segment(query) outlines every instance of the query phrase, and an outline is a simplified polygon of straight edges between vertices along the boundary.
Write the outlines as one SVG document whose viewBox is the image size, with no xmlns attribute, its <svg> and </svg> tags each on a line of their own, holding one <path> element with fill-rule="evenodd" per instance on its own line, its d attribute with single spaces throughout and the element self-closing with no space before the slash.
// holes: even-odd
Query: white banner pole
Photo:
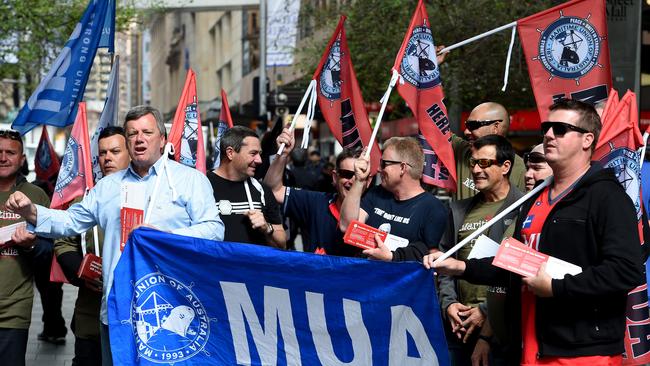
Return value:
<svg viewBox="0 0 650 366">
<path fill-rule="evenodd" d="M 434 262 L 434 265 L 443 261 L 452 255 L 461 248 L 472 240 L 476 238 L 495 223 L 512 211 L 516 209 L 526 201 L 546 187 L 549 186 L 552 180 L 552 175 L 544 180 L 545 181 L 519 199 L 478 229 L 476 230 L 463 240 L 446 252 Z"/>
</svg>

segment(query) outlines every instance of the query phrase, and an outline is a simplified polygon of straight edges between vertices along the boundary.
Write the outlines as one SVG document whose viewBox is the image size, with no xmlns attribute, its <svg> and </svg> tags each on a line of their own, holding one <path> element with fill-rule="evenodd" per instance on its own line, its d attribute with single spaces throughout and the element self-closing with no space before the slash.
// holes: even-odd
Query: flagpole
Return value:
<svg viewBox="0 0 650 366">
<path fill-rule="evenodd" d="M 553 177 L 551 176 L 547 178 L 539 185 L 505 209 L 478 229 L 476 230 L 463 240 L 446 252 L 434 262 L 434 266 L 448 258 L 469 242 L 477 237 L 494 224 L 500 220 L 509 213 L 516 209 L 526 201 L 546 187 L 550 185 Z"/>
<path fill-rule="evenodd" d="M 465 40 L 444 48 L 437 53 L 442 54 L 463 46 L 478 40 L 489 36 L 502 31 L 517 26 L 517 20 L 508 24 L 498 27 L 486 32 L 480 34 Z"/>
<path fill-rule="evenodd" d="M 374 143 L 384 114 L 387 103 L 391 93 L 399 78 L 399 73 L 393 69 L 391 79 L 388 87 L 386 91 L 380 100 L 382 104 L 369 142 L 366 151 L 364 158 L 369 160 L 372 149 Z"/>
<path fill-rule="evenodd" d="M 301 101 L 297 110 L 292 119 L 291 125 L 288 130 L 293 131 L 297 122 L 297 119 L 301 112 L 308 98 L 312 92 L 315 93 L 316 85 L 316 80 L 312 79 Z M 283 142 L 278 149 L 277 155 L 281 155 L 285 147 Z"/>
<path fill-rule="evenodd" d="M 650 135 L 648 131 L 646 131 L 643 135 L 643 142 L 644 144 L 642 148 L 641 147 L 641 152 L 639 160 L 639 169 L 641 169 L 643 165 L 644 161 L 645 153 L 646 151 L 648 138 Z"/>
</svg>

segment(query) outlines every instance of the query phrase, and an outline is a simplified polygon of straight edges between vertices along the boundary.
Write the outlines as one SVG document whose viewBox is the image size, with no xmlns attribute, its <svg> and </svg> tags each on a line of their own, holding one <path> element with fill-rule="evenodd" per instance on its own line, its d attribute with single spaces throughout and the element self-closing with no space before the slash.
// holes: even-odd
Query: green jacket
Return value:
<svg viewBox="0 0 650 366">
<path fill-rule="evenodd" d="M 28 329 L 30 325 L 33 300 L 33 262 L 35 250 L 30 251 L 17 247 L 8 247 L 0 250 L 0 328 Z M 25 194 L 34 203 L 48 207 L 50 203 L 48 196 L 42 189 L 26 181 L 23 176 L 19 176 L 15 185 L 8 191 L 0 193 L 0 201 L 2 205 L 0 209 L 0 228 L 19 222 L 25 221 L 21 216 L 4 210 L 4 203 L 12 193 L 19 191 Z"/>
</svg>

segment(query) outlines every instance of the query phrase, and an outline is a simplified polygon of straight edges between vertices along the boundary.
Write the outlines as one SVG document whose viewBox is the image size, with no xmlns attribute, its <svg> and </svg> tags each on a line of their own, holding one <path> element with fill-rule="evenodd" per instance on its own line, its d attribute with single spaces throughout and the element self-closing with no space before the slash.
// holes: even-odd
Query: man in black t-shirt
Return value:
<svg viewBox="0 0 650 366">
<path fill-rule="evenodd" d="M 377 248 L 363 250 L 363 254 L 375 259 L 387 261 L 421 261 L 431 248 L 437 248 L 447 223 L 447 211 L 441 202 L 422 188 L 420 182 L 424 165 L 424 154 L 417 140 L 409 137 L 392 137 L 385 142 L 380 167 L 381 186 L 370 188 L 363 198 L 361 197 L 370 175 L 370 161 L 364 154 L 354 162 L 355 179 L 342 204 L 339 227 L 344 233 L 352 220 L 358 220 L 385 232 L 408 240 L 408 245 L 392 251 L 377 237 Z"/>
<path fill-rule="evenodd" d="M 262 162 L 260 154 L 261 150 L 260 140 L 253 130 L 240 126 L 235 126 L 224 133 L 220 142 L 220 165 L 216 170 L 206 173 L 212 187 L 215 200 L 222 220 L 225 226 L 225 241 L 257 244 L 285 248 L 286 244 L 286 236 L 283 228 L 279 207 L 271 190 L 266 186 L 253 178 L 256 169 Z"/>
</svg>

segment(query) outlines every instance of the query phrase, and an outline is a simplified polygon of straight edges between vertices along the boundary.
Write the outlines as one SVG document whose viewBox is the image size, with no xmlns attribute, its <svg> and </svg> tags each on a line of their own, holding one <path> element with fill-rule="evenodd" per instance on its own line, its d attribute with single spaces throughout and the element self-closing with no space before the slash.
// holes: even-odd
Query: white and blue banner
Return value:
<svg viewBox="0 0 650 366">
<path fill-rule="evenodd" d="M 203 240 L 142 228 L 133 232 L 114 273 L 115 280 L 108 300 L 110 337 L 114 364 L 121 365 L 311 365 L 448 365 L 449 361 L 432 272 L 426 270 L 418 263 L 394 263 L 284 251 L 261 246 Z"/>
<path fill-rule="evenodd" d="M 21 110 L 12 125 L 12 129 L 24 134 L 39 125 L 44 124 L 63 127 L 74 123 L 79 102 L 82 100 L 91 67 L 104 29 L 104 25 L 110 0 L 91 0 L 83 15 L 81 20 L 76 26 L 61 52 L 54 62 L 50 70 L 40 83 Z"/>
</svg>

